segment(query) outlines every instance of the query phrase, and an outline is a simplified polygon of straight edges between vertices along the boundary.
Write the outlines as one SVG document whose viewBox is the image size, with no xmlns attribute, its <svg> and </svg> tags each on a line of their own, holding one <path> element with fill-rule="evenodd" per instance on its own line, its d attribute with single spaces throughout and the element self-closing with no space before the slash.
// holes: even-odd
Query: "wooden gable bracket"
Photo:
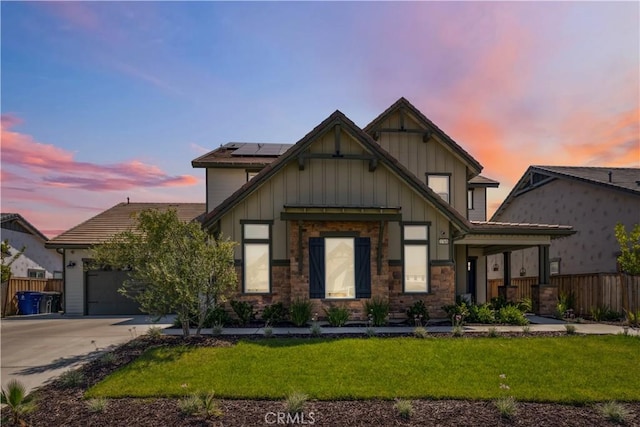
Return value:
<svg viewBox="0 0 640 427">
<path fill-rule="evenodd" d="M 374 157 L 373 156 L 370 160 L 369 158 L 369 172 L 373 172 L 376 170 L 378 163 L 378 159 Z"/>
<path fill-rule="evenodd" d="M 341 146 L 341 128 L 340 124 L 336 124 L 334 127 L 334 132 L 335 134 L 334 139 L 335 157 L 342 157 L 341 152 L 340 154 Z"/>
<path fill-rule="evenodd" d="M 432 138 L 433 134 L 431 131 L 427 130 L 423 133 L 423 142 L 426 143 Z"/>
</svg>

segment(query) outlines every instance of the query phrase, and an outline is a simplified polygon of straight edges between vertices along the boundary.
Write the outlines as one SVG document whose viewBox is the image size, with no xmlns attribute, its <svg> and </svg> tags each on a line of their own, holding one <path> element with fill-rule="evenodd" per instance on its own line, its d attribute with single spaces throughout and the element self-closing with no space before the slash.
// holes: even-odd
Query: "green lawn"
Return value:
<svg viewBox="0 0 640 427">
<path fill-rule="evenodd" d="M 302 391 L 317 399 L 427 398 L 488 399 L 511 395 L 519 400 L 566 402 L 576 403 L 607 400 L 640 401 L 640 339 L 626 336 L 573 336 L 561 337 L 447 339 L 443 338 L 419 339 L 414 338 L 292 339 L 268 339 L 257 341 L 243 341 L 232 347 L 204 348 L 177 347 L 151 349 L 135 362 L 116 372 L 88 391 L 88 397 L 124 397 L 181 396 L 198 392 L 214 391 L 218 398 L 281 399 L 291 391 Z M 509 390 L 499 387 L 501 383 L 509 386 Z"/>
</svg>

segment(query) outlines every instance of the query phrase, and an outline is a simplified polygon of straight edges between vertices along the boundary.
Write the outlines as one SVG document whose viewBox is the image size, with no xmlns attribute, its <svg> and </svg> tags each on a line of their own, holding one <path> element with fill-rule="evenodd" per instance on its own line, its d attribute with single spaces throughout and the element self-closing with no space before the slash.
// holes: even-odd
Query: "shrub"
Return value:
<svg viewBox="0 0 640 427">
<path fill-rule="evenodd" d="M 314 322 L 310 328 L 311 335 L 315 337 L 319 336 L 322 334 L 322 330 L 318 323 L 314 321 Z"/>
<path fill-rule="evenodd" d="M 213 416 L 218 416 L 222 415 L 222 411 L 219 409 L 213 393 L 207 394 L 196 394 L 180 399 L 178 406 L 181 412 L 185 414 L 192 415 L 200 414 L 206 416 L 215 415 Z"/>
<path fill-rule="evenodd" d="M 495 312 L 489 304 L 483 304 L 476 307 L 476 311 L 475 315 L 477 323 L 488 324 L 495 323 L 496 319 L 495 318 Z"/>
<path fill-rule="evenodd" d="M 452 325 L 463 324 L 469 317 L 471 313 L 468 306 L 466 302 L 462 302 L 457 304 L 443 306 L 442 309 L 447 313 L 447 317 L 452 320 Z"/>
<path fill-rule="evenodd" d="M 287 413 L 291 414 L 295 414 L 302 413 L 304 409 L 304 406 L 308 400 L 308 395 L 300 392 L 295 391 L 286 396 L 285 403 Z"/>
<path fill-rule="evenodd" d="M 105 398 L 95 398 L 87 401 L 87 406 L 90 412 L 99 413 L 103 413 L 108 405 L 108 400 Z"/>
<path fill-rule="evenodd" d="M 640 326 L 640 309 L 639 309 L 634 313 L 633 310 L 627 311 L 626 312 L 626 319 L 629 325 L 630 326 L 634 326 L 636 327 Z"/>
<path fill-rule="evenodd" d="M 504 323 L 512 325 L 524 325 L 528 323 L 528 321 L 521 311 L 519 310 L 517 306 L 511 305 L 507 305 L 498 310 L 498 320 L 500 323 Z"/>
<path fill-rule="evenodd" d="M 510 396 L 508 397 L 503 397 L 496 400 L 495 404 L 501 416 L 508 419 L 512 418 L 515 414 L 517 409 L 517 405 L 515 399 Z"/>
<path fill-rule="evenodd" d="M 268 338 L 270 338 L 273 334 L 273 328 L 269 326 L 265 326 L 265 327 L 263 330 L 264 336 Z"/>
<path fill-rule="evenodd" d="M 423 300 L 418 300 L 406 311 L 409 322 L 414 322 L 415 326 L 421 326 L 429 321 L 430 317 L 429 316 L 428 310 Z"/>
<path fill-rule="evenodd" d="M 33 396 L 26 392 L 26 388 L 20 381 L 13 379 L 7 383 L 7 387 L 1 390 L 0 399 L 0 403 L 7 406 L 12 416 L 13 422 L 16 425 L 26 425 L 23 420 L 23 417 L 37 408 Z"/>
<path fill-rule="evenodd" d="M 495 338 L 499 336 L 499 333 L 496 327 L 490 327 L 488 330 L 488 336 L 492 338 Z"/>
<path fill-rule="evenodd" d="M 377 331 L 372 327 L 367 327 L 365 331 L 365 333 L 367 336 L 368 337 L 373 337 L 377 335 Z"/>
<path fill-rule="evenodd" d="M 618 321 L 621 317 L 620 313 L 613 310 L 608 306 L 600 306 L 591 309 L 591 313 L 593 320 L 598 322 L 603 321 Z"/>
<path fill-rule="evenodd" d="M 60 385 L 65 388 L 70 388 L 77 387 L 83 384 L 85 377 L 83 373 L 78 370 L 69 370 L 60 375 L 59 380 Z"/>
<path fill-rule="evenodd" d="M 253 305 L 248 302 L 244 301 L 240 301 L 232 300 L 230 303 L 234 311 L 238 317 L 241 325 L 243 326 L 247 325 L 250 321 L 255 319 L 255 314 L 253 307 Z"/>
<path fill-rule="evenodd" d="M 215 336 L 219 336 L 222 334 L 223 330 L 224 329 L 222 324 L 217 323 L 212 325 L 212 335 Z"/>
<path fill-rule="evenodd" d="M 99 362 L 104 365 L 108 365 L 113 363 L 116 361 L 116 357 L 114 353 L 110 352 L 106 352 L 108 353 L 105 353 L 100 357 Z"/>
<path fill-rule="evenodd" d="M 204 328 L 212 328 L 216 325 L 227 326 L 231 324 L 231 318 L 225 309 L 223 305 L 217 305 L 208 311 L 205 318 L 203 325 Z"/>
<path fill-rule="evenodd" d="M 146 332 L 146 335 L 150 337 L 155 339 L 159 338 L 163 335 L 163 331 L 161 327 L 157 326 L 150 326 Z"/>
<path fill-rule="evenodd" d="M 617 423 L 625 423 L 630 414 L 629 410 L 627 410 L 625 406 L 617 402 L 613 401 L 608 402 L 604 403 L 599 406 L 600 413 L 608 420 Z"/>
<path fill-rule="evenodd" d="M 532 312 L 533 307 L 532 306 L 532 302 L 531 298 L 524 298 L 518 302 L 518 308 L 522 313 Z"/>
<path fill-rule="evenodd" d="M 497 311 L 501 309 L 503 307 L 507 305 L 506 297 L 502 296 L 498 296 L 491 299 L 490 304 L 493 309 Z"/>
<path fill-rule="evenodd" d="M 464 335 L 464 329 L 462 325 L 455 325 L 454 327 L 453 325 L 452 333 L 454 337 L 460 337 Z"/>
<path fill-rule="evenodd" d="M 411 401 L 409 400 L 398 400 L 394 405 L 394 407 L 400 417 L 406 420 L 410 418 L 413 413 L 413 405 Z"/>
<path fill-rule="evenodd" d="M 364 306 L 365 312 L 368 314 L 370 323 L 374 326 L 383 326 L 387 324 L 390 307 L 389 301 L 381 298 L 375 297 L 372 299 L 364 302 Z"/>
<path fill-rule="evenodd" d="M 567 334 L 572 335 L 576 333 L 576 328 L 575 326 L 570 324 L 566 324 L 565 326 L 566 332 Z"/>
<path fill-rule="evenodd" d="M 273 325 L 283 321 L 286 316 L 286 310 L 282 302 L 278 302 L 271 305 L 265 306 L 263 310 L 262 317 L 266 324 Z"/>
<path fill-rule="evenodd" d="M 334 327 L 339 327 L 344 326 L 349 318 L 349 311 L 347 308 L 337 307 L 330 307 L 328 310 L 324 309 L 327 316 L 327 320 L 330 325 Z"/>
<path fill-rule="evenodd" d="M 526 325 L 522 326 L 522 332 L 525 334 L 529 334 L 531 331 L 531 329 L 529 325 Z"/>
<path fill-rule="evenodd" d="M 311 318 L 312 304 L 308 299 L 297 299 L 292 302 L 290 309 L 290 317 L 295 326 L 300 327 L 306 325 L 310 318 Z"/>
<path fill-rule="evenodd" d="M 428 334 L 427 329 L 421 326 L 416 326 L 413 332 L 413 335 L 418 338 L 424 338 L 428 337 Z"/>
</svg>

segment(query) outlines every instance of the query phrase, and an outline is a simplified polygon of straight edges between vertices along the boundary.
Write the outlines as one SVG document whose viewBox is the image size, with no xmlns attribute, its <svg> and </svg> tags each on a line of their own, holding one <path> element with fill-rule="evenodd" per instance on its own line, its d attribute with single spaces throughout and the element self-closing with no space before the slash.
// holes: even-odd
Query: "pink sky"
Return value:
<svg viewBox="0 0 640 427">
<path fill-rule="evenodd" d="M 502 182 L 499 189 L 489 189 L 490 216 L 529 165 L 640 166 L 640 7 L 639 3 L 475 3 L 176 3 L 146 2 L 122 3 L 68 2 L 64 3 L 5 3 L 2 15 L 2 212 L 17 212 L 51 237 L 130 197 L 132 201 L 205 202 L 204 171 L 191 168 L 190 161 L 204 152 L 230 141 L 294 143 L 338 108 L 362 127 L 403 95 L 485 166 L 482 174 Z M 324 23 L 331 21 L 334 29 L 325 32 Z"/>
</svg>

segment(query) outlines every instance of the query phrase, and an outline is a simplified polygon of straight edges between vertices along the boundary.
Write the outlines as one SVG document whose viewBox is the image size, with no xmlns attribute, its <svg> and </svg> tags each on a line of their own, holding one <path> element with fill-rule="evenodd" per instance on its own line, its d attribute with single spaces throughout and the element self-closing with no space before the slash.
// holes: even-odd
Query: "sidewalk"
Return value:
<svg viewBox="0 0 640 427">
<path fill-rule="evenodd" d="M 531 321 L 528 327 L 530 332 L 566 332 L 565 325 L 570 324 L 574 325 L 576 329 L 576 334 L 600 335 L 623 334 L 625 329 L 621 326 L 596 323 L 569 323 L 561 320 L 531 315 L 526 317 Z M 330 327 L 324 322 L 318 322 L 321 329 L 322 335 L 338 334 L 343 335 L 366 335 L 368 327 L 358 326 Z M 492 328 L 499 332 L 523 332 L 523 326 L 497 325 L 464 325 L 464 333 L 487 333 Z M 264 328 L 224 328 L 220 335 L 252 336 L 257 335 L 264 335 Z M 272 330 L 272 335 L 284 336 L 291 335 L 312 335 L 309 327 L 288 327 L 280 328 L 275 326 Z M 401 326 L 388 326 L 386 327 L 375 327 L 371 328 L 378 334 L 396 334 L 401 335 L 413 333 L 415 327 Z M 426 326 L 427 332 L 434 334 L 452 334 L 452 326 Z M 168 335 L 182 335 L 182 329 L 165 329 L 164 333 Z M 640 329 L 628 328 L 628 335 L 640 336 Z M 201 335 L 212 335 L 212 328 L 201 330 Z M 195 335 L 195 328 L 190 332 Z"/>
</svg>

